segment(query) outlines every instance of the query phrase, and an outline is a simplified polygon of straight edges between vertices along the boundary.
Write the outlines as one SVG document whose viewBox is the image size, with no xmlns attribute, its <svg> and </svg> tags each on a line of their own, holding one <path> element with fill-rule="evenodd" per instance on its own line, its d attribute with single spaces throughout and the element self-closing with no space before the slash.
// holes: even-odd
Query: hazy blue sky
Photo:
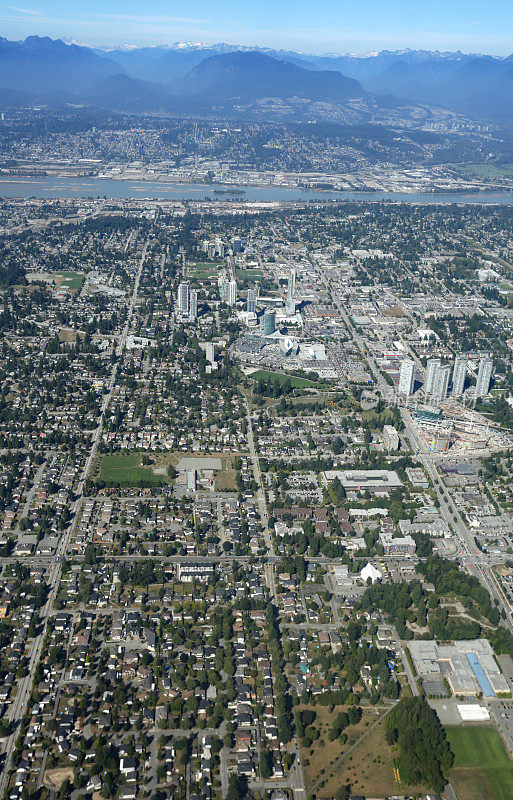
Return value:
<svg viewBox="0 0 513 800">
<path fill-rule="evenodd" d="M 407 47 L 507 54 L 513 52 L 513 0 L 493 0 L 487 3 L 482 0 L 256 0 L 189 0 L 185 2 L 170 0 L 84 0 L 25 0 L 11 5 L 8 0 L 0 0 L 0 34 L 11 39 L 19 39 L 31 34 L 67 37 L 91 44 L 146 43 L 169 43 L 179 40 L 237 43 L 296 49 L 314 52 L 339 51 L 365 52 L 378 49 Z"/>
</svg>

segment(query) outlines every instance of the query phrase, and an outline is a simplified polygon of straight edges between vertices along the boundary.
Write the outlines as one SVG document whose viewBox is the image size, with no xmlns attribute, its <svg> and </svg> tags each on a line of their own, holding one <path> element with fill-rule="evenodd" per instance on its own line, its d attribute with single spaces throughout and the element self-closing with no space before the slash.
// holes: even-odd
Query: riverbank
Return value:
<svg viewBox="0 0 513 800">
<path fill-rule="evenodd" d="M 233 187 L 232 192 L 226 186 L 226 193 L 221 195 L 214 190 L 218 187 L 187 183 L 165 184 L 155 181 L 136 181 L 99 178 L 58 178 L 45 176 L 21 179 L 0 179 L 0 198 L 86 198 L 172 200 L 180 201 L 193 200 L 209 200 L 220 203 L 275 202 L 339 202 L 343 201 L 362 202 L 395 202 L 413 204 L 453 204 L 513 205 L 513 192 L 448 193 L 409 193 L 311 190 L 298 188 L 241 186 Z"/>
</svg>

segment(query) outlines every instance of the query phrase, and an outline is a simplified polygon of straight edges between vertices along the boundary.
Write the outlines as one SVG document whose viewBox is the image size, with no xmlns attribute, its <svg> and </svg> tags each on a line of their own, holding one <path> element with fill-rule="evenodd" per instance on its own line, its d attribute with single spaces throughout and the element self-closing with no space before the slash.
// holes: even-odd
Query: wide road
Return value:
<svg viewBox="0 0 513 800">
<path fill-rule="evenodd" d="M 258 455 L 256 450 L 250 408 L 246 396 L 245 401 L 247 420 L 247 435 L 248 447 L 252 463 L 254 479 L 257 485 L 257 496 L 260 516 L 264 532 L 264 539 L 267 552 L 267 557 L 264 563 L 264 576 L 272 598 L 274 602 L 278 602 L 274 570 L 275 563 L 278 559 L 275 552 L 271 535 L 265 493 Z M 288 780 L 264 781 L 265 789 L 282 788 L 287 785 L 293 790 L 295 800 L 306 800 L 306 794 L 300 758 L 300 750 L 296 735 L 287 745 L 288 752 L 293 756 L 293 763 Z"/>
<path fill-rule="evenodd" d="M 509 631 L 513 633 L 513 623 L 510 606 L 491 577 L 481 554 L 477 551 L 473 535 L 468 529 L 457 508 L 450 498 L 436 468 L 437 456 L 429 451 L 426 444 L 418 432 L 408 409 L 398 406 L 413 452 L 430 477 L 440 505 L 440 513 L 453 530 L 461 546 L 461 556 L 468 569 L 483 585 L 497 603 L 500 610 L 505 612 L 504 623 Z M 314 260 L 310 260 L 341 316 L 347 328 L 373 373 L 376 382 L 386 400 L 393 401 L 397 399 L 393 388 L 387 384 L 369 349 L 368 345 L 357 331 L 342 305 L 331 291 L 330 284 L 323 271 L 317 265 Z"/>
<path fill-rule="evenodd" d="M 255 445 L 251 414 L 247 398 L 245 396 L 245 401 L 247 421 L 247 434 L 248 448 L 252 464 L 253 474 L 254 480 L 257 485 L 257 499 L 260 517 L 263 527 L 263 535 L 267 553 L 267 559 L 264 565 L 264 574 L 273 600 L 277 603 L 277 596 L 274 572 L 274 565 L 276 560 L 276 556 L 269 527 L 269 519 L 263 482 L 258 456 Z"/>
<path fill-rule="evenodd" d="M 410 688 L 413 696 L 418 696 L 420 693 L 419 688 L 412 669 L 411 668 L 403 645 L 398 635 L 396 628 L 392 625 L 391 630 L 396 651 L 401 657 Z"/>
<path fill-rule="evenodd" d="M 415 456 L 421 463 L 432 482 L 440 505 L 440 511 L 446 522 L 451 525 L 461 547 L 460 557 L 470 573 L 474 575 L 488 591 L 493 600 L 497 600 L 498 608 L 506 613 L 503 622 L 509 631 L 513 633 L 513 622 L 511 616 L 511 608 L 491 577 L 484 561 L 484 556 L 477 550 L 473 534 L 469 530 L 462 518 L 457 505 L 453 501 L 437 470 L 425 443 L 416 430 L 408 409 L 401 409 L 401 413 Z"/>
</svg>

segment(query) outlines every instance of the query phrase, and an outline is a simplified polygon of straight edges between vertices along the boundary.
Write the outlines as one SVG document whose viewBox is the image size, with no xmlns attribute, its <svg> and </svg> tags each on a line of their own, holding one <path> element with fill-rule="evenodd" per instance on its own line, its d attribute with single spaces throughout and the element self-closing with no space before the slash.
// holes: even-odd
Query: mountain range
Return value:
<svg viewBox="0 0 513 800">
<path fill-rule="evenodd" d="M 0 104 L 4 106 L 37 103 L 71 103 L 132 112 L 231 113 L 245 108 L 255 114 L 284 102 L 288 112 L 308 118 L 345 111 L 350 119 L 365 112 L 367 120 L 379 109 L 401 107 L 406 115 L 417 106 L 441 108 L 476 119 L 509 122 L 513 121 L 513 56 L 503 58 L 481 55 L 410 50 L 381 52 L 367 56 L 343 55 L 320 56 L 289 51 L 219 45 L 192 44 L 169 46 L 119 48 L 107 51 L 30 35 L 25 41 L 15 42 L 0 38 Z"/>
</svg>

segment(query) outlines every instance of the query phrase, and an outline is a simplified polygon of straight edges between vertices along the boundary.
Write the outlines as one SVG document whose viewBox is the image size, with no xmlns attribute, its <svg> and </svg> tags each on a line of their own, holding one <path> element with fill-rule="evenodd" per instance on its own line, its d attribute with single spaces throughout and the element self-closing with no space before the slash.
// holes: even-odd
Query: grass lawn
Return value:
<svg viewBox="0 0 513 800">
<path fill-rule="evenodd" d="M 116 455 L 104 456 L 101 460 L 99 466 L 99 477 L 107 484 L 115 484 L 120 483 L 125 485 L 138 486 L 144 483 L 146 485 L 152 484 L 159 485 L 167 482 L 165 476 L 161 475 L 155 474 L 151 468 L 141 466 L 142 454 L 129 454 L 125 455 Z"/>
<path fill-rule="evenodd" d="M 473 176 L 489 178 L 494 178 L 509 177 L 513 176 L 513 165 L 509 164 L 500 165 L 488 164 L 455 164 L 454 167 L 460 172 Z"/>
<path fill-rule="evenodd" d="M 459 800 L 508 800 L 513 797 L 513 764 L 496 729 L 490 726 L 449 727 L 445 729 L 455 757 L 454 765 L 450 774 L 450 779 Z"/>
<path fill-rule="evenodd" d="M 375 408 L 369 410 L 361 411 L 360 413 L 362 418 L 366 421 L 377 419 L 382 420 L 386 423 L 393 424 L 394 417 L 392 413 L 387 409 L 383 412 L 377 413 Z"/>
<path fill-rule="evenodd" d="M 319 384 L 314 381 L 286 374 L 263 370 L 258 370 L 252 373 L 250 377 L 258 381 L 259 379 L 277 381 L 282 384 L 289 380 L 293 388 L 318 388 Z"/>
</svg>

